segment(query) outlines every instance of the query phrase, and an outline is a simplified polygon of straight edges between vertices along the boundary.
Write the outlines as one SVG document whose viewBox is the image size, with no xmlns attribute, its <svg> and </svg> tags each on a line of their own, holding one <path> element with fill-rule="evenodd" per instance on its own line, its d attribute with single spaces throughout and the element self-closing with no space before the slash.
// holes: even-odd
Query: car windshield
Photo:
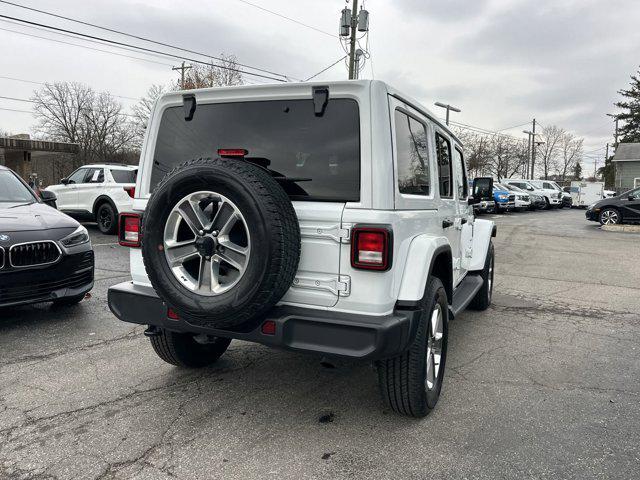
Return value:
<svg viewBox="0 0 640 480">
<path fill-rule="evenodd" d="M 640 199 L 640 188 L 636 188 L 628 191 L 622 194 L 622 197 L 630 197 L 632 196 L 636 199 Z"/>
<path fill-rule="evenodd" d="M 35 198 L 33 192 L 23 183 L 19 179 L 15 174 L 10 171 L 4 170 L 0 170 L 0 203 L 31 203 L 35 202 Z"/>
</svg>

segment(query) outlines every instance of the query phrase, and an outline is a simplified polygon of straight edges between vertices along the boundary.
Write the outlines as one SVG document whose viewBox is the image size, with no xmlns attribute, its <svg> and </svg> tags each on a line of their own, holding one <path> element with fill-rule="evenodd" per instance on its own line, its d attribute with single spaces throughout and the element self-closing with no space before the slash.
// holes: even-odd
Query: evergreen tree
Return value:
<svg viewBox="0 0 640 480">
<path fill-rule="evenodd" d="M 619 129 L 619 133 L 621 137 L 621 142 L 640 142 L 640 69 L 637 74 L 631 76 L 630 88 L 625 90 L 621 90 L 617 92 L 625 98 L 621 101 L 615 103 L 615 106 L 625 111 L 616 116 L 621 122 Z"/>
<path fill-rule="evenodd" d="M 578 160 L 574 166 L 573 171 L 573 175 L 575 180 L 581 180 L 582 178 L 582 167 L 580 162 Z"/>
</svg>

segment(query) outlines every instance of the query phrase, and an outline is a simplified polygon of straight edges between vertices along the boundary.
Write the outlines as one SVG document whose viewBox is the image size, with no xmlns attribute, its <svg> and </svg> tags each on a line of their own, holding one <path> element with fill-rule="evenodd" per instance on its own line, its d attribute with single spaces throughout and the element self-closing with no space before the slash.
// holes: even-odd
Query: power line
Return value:
<svg viewBox="0 0 640 480">
<path fill-rule="evenodd" d="M 0 99 L 22 102 L 30 103 L 34 104 L 38 104 L 50 107 L 56 106 L 57 108 L 57 105 L 46 104 L 47 103 L 39 102 L 34 100 L 18 98 L 17 97 L 1 96 L 0 94 Z M 134 115 L 121 112 L 117 114 L 129 117 L 138 118 Z M 91 110 L 89 109 L 80 109 L 83 110 Z"/>
<path fill-rule="evenodd" d="M 58 32 L 68 33 L 81 37 L 104 42 L 122 47 L 127 47 L 142 51 L 191 62 L 209 66 L 211 63 L 187 57 L 151 49 L 144 47 L 130 44 L 70 30 L 30 21 L 5 15 L 0 15 L 0 17 L 29 25 L 41 27 Z M 286 80 L 275 77 L 233 68 L 222 65 L 216 65 L 217 67 L 225 70 L 234 71 L 248 75 L 269 79 L 280 82 L 286 82 Z M 285 78 L 287 76 L 280 75 Z"/>
<path fill-rule="evenodd" d="M 13 77 L 4 76 L 0 76 L 0 79 L 4 79 L 14 81 L 32 84 L 42 85 L 46 85 L 47 82 L 42 82 L 24 79 Z M 126 96 L 111 94 L 115 97 L 137 101 L 141 100 L 138 98 L 130 97 Z"/>
<path fill-rule="evenodd" d="M 284 15 L 280 13 L 270 10 L 258 5 L 252 3 L 246 0 L 235 0 L 237 1 L 250 6 L 271 14 L 287 20 L 315 31 L 334 38 L 338 38 L 338 36 L 330 33 L 318 28 L 304 23 L 300 21 Z"/>
<path fill-rule="evenodd" d="M 13 109 L 0 107 L 0 110 L 4 111 L 17 112 L 22 113 L 26 113 L 33 114 L 33 112 L 25 110 Z"/>
<path fill-rule="evenodd" d="M 198 55 L 224 62 L 225 59 L 215 56 L 166 43 L 114 29 L 87 22 L 69 17 L 46 11 L 4 0 L 0 0 L 0 3 L 11 5 L 20 8 L 61 19 L 110 32 L 151 43 Z M 287 78 L 287 76 L 282 74 L 253 66 L 236 62 L 238 65 L 258 71 Z"/>
<path fill-rule="evenodd" d="M 30 37 L 68 45 L 100 52 L 123 57 L 157 64 L 171 67 L 171 64 L 165 63 L 143 58 L 122 54 L 106 50 L 98 49 L 94 47 L 67 42 L 60 40 L 40 36 L 25 32 L 2 28 L 0 30 Z M 117 47 L 129 51 L 131 50 L 122 47 Z M 64 35 L 73 38 L 77 38 L 70 35 Z M 104 45 L 102 43 L 92 42 L 100 45 Z M 56 33 L 60 36 L 65 34 Z M 7 23 L 15 24 L 12 21 Z M 37 27 L 28 27 L 32 29 Z"/>
<path fill-rule="evenodd" d="M 510 127 L 505 128 L 495 131 L 497 132 L 501 132 L 506 130 L 510 130 L 516 128 L 522 127 L 523 126 L 528 125 L 532 122 L 530 121 L 528 121 L 521 124 Z"/>
<path fill-rule="evenodd" d="M 309 77 L 305 80 L 303 81 L 308 81 L 314 78 L 328 70 L 342 61 L 346 58 L 347 58 L 347 55 L 345 55 L 327 67 L 315 74 Z"/>
</svg>

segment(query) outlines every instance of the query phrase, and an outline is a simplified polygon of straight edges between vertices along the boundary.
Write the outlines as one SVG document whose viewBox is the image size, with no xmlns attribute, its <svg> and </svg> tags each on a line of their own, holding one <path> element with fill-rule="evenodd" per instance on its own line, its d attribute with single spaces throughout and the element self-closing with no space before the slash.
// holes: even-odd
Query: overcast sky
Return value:
<svg viewBox="0 0 640 480">
<path fill-rule="evenodd" d="M 508 132 L 522 137 L 523 124 L 536 117 L 542 126 L 556 124 L 585 137 L 585 152 L 604 156 L 603 145 L 611 139 L 613 127 L 606 114 L 616 111 L 612 105 L 640 64 L 640 1 L 634 0 L 367 0 L 366 7 L 371 13 L 370 49 L 372 57 L 361 77 L 384 80 L 429 105 L 439 100 L 461 107 L 463 112 L 455 115 L 455 120 L 493 130 L 520 125 Z M 11 0 L 21 4 L 216 55 L 223 53 L 237 55 L 238 62 L 305 79 L 337 60 L 344 53 L 337 39 L 261 10 L 238 0 L 114 0 L 101 2 L 86 0 Z M 1 75 L 34 82 L 79 81 L 119 96 L 140 98 L 152 83 L 166 84 L 178 77 L 171 69 L 178 61 L 100 46 L 0 20 Z M 338 0 L 250 0 L 254 3 L 332 34 L 336 32 L 339 14 L 346 2 Z M 0 3 L 0 13 L 128 42 L 132 40 Z M 30 114 L 0 110 L 0 129 L 14 133 L 31 132 L 34 120 Z M 37 84 L 0 78 L 0 95 L 28 99 Z M 21 32 L 137 57 L 130 58 L 14 33 Z M 330 80 L 347 78 L 342 62 L 316 78 Z M 30 104 L 0 98 L 0 109 L 30 110 Z M 246 80 L 262 83 L 266 80 L 248 76 Z M 136 101 L 122 98 L 127 109 Z"/>
</svg>

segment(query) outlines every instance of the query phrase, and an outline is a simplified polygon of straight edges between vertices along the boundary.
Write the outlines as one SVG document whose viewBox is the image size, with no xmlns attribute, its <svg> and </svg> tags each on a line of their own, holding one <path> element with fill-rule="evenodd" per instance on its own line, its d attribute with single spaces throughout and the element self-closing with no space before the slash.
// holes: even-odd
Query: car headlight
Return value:
<svg viewBox="0 0 640 480">
<path fill-rule="evenodd" d="M 502 200 L 506 200 L 508 199 L 508 195 L 501 194 L 497 197 Z"/>
<path fill-rule="evenodd" d="M 90 238 L 87 230 L 84 226 L 80 225 L 76 230 L 69 235 L 60 240 L 60 243 L 67 248 L 77 246 L 89 242 Z"/>
</svg>

